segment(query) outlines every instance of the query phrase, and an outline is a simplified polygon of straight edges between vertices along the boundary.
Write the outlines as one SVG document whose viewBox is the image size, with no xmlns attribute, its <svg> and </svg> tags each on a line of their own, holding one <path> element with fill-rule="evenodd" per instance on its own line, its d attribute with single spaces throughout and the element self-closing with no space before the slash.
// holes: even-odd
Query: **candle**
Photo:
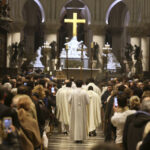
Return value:
<svg viewBox="0 0 150 150">
<path fill-rule="evenodd" d="M 68 44 L 66 44 L 66 49 L 68 49 Z"/>
<path fill-rule="evenodd" d="M 91 48 L 95 47 L 94 46 L 93 42 L 91 42 Z"/>
</svg>

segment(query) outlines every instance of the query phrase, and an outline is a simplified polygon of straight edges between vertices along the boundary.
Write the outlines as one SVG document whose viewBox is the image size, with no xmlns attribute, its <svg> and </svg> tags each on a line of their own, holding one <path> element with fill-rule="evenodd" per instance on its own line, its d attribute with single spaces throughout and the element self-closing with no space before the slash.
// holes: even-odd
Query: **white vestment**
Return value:
<svg viewBox="0 0 150 150">
<path fill-rule="evenodd" d="M 101 103 L 100 98 L 98 94 L 91 90 L 89 90 L 88 93 L 90 101 L 88 107 L 88 132 L 90 132 L 96 130 L 96 128 L 100 125 L 101 121 L 101 109 L 100 111 L 101 107 Z"/>
<path fill-rule="evenodd" d="M 100 88 L 93 83 L 89 83 L 87 86 L 87 91 L 89 87 L 92 86 L 93 88 L 94 93 L 95 92 L 100 96 L 101 96 L 101 92 Z"/>
<path fill-rule="evenodd" d="M 87 105 L 89 104 L 89 99 L 88 95 L 86 91 L 80 88 L 76 88 L 72 93 L 71 98 L 70 96 L 69 102 L 71 106 L 70 124 L 70 136 L 72 140 L 77 141 L 81 141 L 85 139 L 86 139 L 88 131 L 87 122 L 88 122 L 87 118 L 88 119 Z"/>
<path fill-rule="evenodd" d="M 69 125 L 70 117 L 70 113 L 68 99 L 71 94 L 72 90 L 73 89 L 66 87 L 62 87 L 64 88 L 59 89 L 56 95 L 56 102 L 57 112 L 56 116 L 58 120 L 62 123 L 66 125 Z"/>
</svg>

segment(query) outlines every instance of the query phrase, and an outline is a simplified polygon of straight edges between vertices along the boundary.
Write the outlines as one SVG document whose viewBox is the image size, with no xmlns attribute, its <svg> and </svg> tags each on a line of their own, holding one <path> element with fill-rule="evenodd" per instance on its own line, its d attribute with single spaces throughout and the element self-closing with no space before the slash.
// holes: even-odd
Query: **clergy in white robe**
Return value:
<svg viewBox="0 0 150 150">
<path fill-rule="evenodd" d="M 88 107 L 88 115 L 89 113 L 88 118 L 88 131 L 89 133 L 94 131 L 95 135 L 96 133 L 96 128 L 100 125 L 101 121 L 101 103 L 99 95 L 93 91 L 93 87 L 91 85 L 88 90 L 89 99 L 90 99 Z"/>
<path fill-rule="evenodd" d="M 70 135 L 71 139 L 77 142 L 80 142 L 86 139 L 88 132 L 88 128 L 87 124 L 88 120 L 87 121 L 88 117 L 87 107 L 89 103 L 89 98 L 87 92 L 81 88 L 82 86 L 82 80 L 81 82 L 80 80 L 76 82 L 77 88 L 73 90 L 72 94 L 69 99 L 69 102 L 71 106 L 70 124 Z"/>
<path fill-rule="evenodd" d="M 90 82 L 87 86 L 87 91 L 89 87 L 92 86 L 95 93 L 96 92 L 100 97 L 101 95 L 101 91 L 99 87 L 92 82 Z"/>
<path fill-rule="evenodd" d="M 61 122 L 61 126 L 62 132 L 65 132 L 63 133 L 67 132 L 67 128 L 69 128 L 66 126 L 69 126 L 70 118 L 70 111 L 68 99 L 70 96 L 72 92 L 71 83 L 71 82 L 67 83 L 66 82 L 66 87 L 64 87 L 58 90 L 57 94 L 56 95 L 56 102 L 57 112 L 56 116 L 59 121 Z"/>
</svg>

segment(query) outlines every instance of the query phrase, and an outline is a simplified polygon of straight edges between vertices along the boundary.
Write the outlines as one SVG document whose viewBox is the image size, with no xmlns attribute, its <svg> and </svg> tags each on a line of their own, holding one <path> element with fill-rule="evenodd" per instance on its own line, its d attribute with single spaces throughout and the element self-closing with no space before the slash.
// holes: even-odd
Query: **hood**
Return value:
<svg viewBox="0 0 150 150">
<path fill-rule="evenodd" d="M 150 122 L 150 114 L 149 114 L 145 112 L 137 112 L 134 117 L 134 121 L 133 119 L 134 123 L 134 126 L 137 127 L 141 127 L 147 123 L 149 120 Z"/>
<path fill-rule="evenodd" d="M 89 90 L 88 93 L 89 98 L 91 99 L 94 95 L 95 93 L 91 90 Z"/>
</svg>

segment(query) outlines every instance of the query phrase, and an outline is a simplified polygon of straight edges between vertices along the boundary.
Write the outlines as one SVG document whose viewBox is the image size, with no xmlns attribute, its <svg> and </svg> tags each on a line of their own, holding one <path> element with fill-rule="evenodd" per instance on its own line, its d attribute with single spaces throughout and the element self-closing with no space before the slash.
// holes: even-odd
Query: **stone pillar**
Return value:
<svg viewBox="0 0 150 150">
<path fill-rule="evenodd" d="M 54 41 L 58 42 L 57 41 L 57 34 L 55 33 L 50 33 L 52 34 L 48 33 L 50 34 L 45 34 L 45 42 L 46 40 L 49 44 L 50 43 Z"/>
<path fill-rule="evenodd" d="M 99 55 L 98 53 L 99 57 L 98 55 L 99 61 L 99 65 L 97 66 L 101 67 L 99 69 L 103 70 L 102 66 L 103 68 L 103 62 L 102 51 L 103 53 L 102 48 L 104 47 L 105 43 L 105 26 L 96 25 L 92 25 L 91 28 L 91 29 L 93 32 L 93 41 L 98 43 L 99 47 Z"/>
<path fill-rule="evenodd" d="M 134 47 L 134 45 L 140 46 L 140 38 L 138 37 L 131 37 L 131 43 Z"/>
<path fill-rule="evenodd" d="M 98 43 L 99 47 L 99 59 L 101 66 L 103 64 L 102 53 L 103 52 L 102 49 L 104 47 L 105 41 L 105 36 L 103 35 L 93 35 L 93 41 Z"/>
<path fill-rule="evenodd" d="M 150 54 L 150 37 L 143 37 L 141 40 L 141 45 L 142 55 L 143 59 L 142 60 L 143 71 L 149 71 L 149 66 L 150 68 L 149 64 Z"/>
<path fill-rule="evenodd" d="M 45 41 L 47 41 L 49 43 L 53 42 L 51 41 L 56 41 L 57 43 L 57 33 L 60 25 L 58 24 L 52 24 L 49 22 L 48 21 L 45 25 Z"/>
</svg>

